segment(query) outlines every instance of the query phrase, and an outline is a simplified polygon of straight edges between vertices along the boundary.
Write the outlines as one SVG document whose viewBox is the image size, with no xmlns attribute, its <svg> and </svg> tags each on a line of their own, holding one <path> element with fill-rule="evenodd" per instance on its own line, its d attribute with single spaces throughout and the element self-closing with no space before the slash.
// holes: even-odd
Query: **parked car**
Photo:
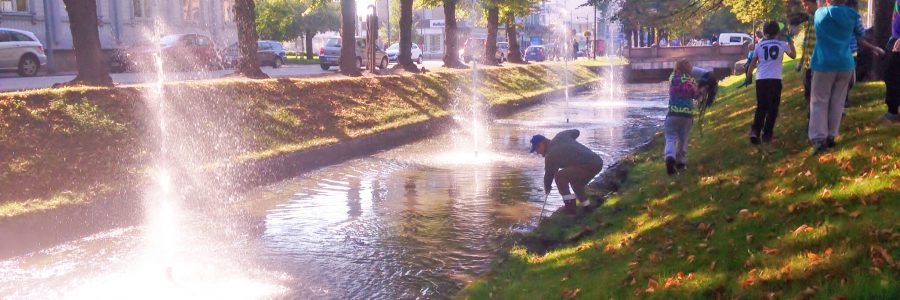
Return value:
<svg viewBox="0 0 900 300">
<path fill-rule="evenodd" d="M 524 59 L 528 62 L 541 62 L 547 60 L 545 48 L 546 47 L 538 45 L 530 46 L 526 49 Z"/>
<path fill-rule="evenodd" d="M 320 66 L 322 70 L 327 70 L 332 66 L 340 66 L 342 40 L 338 37 L 332 37 L 326 39 L 325 45 L 319 51 Z M 365 60 L 366 38 L 364 37 L 356 37 L 356 47 L 355 52 L 356 66 L 359 68 L 366 66 Z M 386 69 L 388 65 L 388 58 L 385 52 L 376 44 L 375 46 L 376 54 L 377 67 L 381 69 Z"/>
<path fill-rule="evenodd" d="M 398 57 L 399 53 L 399 43 L 394 43 L 385 50 L 386 54 L 388 57 L 388 61 L 393 63 L 397 62 Z M 423 59 L 421 50 L 416 43 L 412 44 L 411 54 L 412 60 L 418 64 L 422 64 Z"/>
<path fill-rule="evenodd" d="M 468 38 L 461 49 L 459 50 L 460 54 L 460 58 L 463 62 L 467 63 L 473 60 L 481 60 L 485 52 L 486 38 Z M 495 58 L 497 62 L 501 62 L 504 57 L 498 46 L 498 49 L 495 54 Z"/>
<path fill-rule="evenodd" d="M 131 47 L 126 50 L 126 54 L 127 58 L 125 64 L 127 69 L 152 70 L 155 63 L 154 58 L 158 51 L 165 67 L 182 70 L 187 69 L 204 69 L 217 68 L 221 67 L 221 60 L 213 42 L 209 37 L 198 34 L 172 34 L 160 38 L 158 46 L 150 44 L 138 44 Z"/>
<path fill-rule="evenodd" d="M 498 42 L 497 44 L 497 48 L 500 53 L 500 57 L 499 59 L 500 63 L 507 61 L 509 54 L 509 43 L 507 42 Z"/>
<path fill-rule="evenodd" d="M 34 34 L 30 32 L 21 30 L 5 28 L 0 28 L 0 70 L 13 70 L 17 71 L 19 75 L 28 77 L 37 75 L 41 67 L 46 65 L 47 59 L 43 46 Z"/>
<path fill-rule="evenodd" d="M 280 42 L 265 40 L 257 42 L 257 53 L 256 57 L 260 66 L 270 66 L 274 68 L 280 68 L 286 60 L 286 52 Z M 237 44 L 235 43 L 223 50 L 222 56 L 224 65 L 228 67 L 234 67 L 238 65 L 240 60 L 240 55 Z"/>
<path fill-rule="evenodd" d="M 753 43 L 753 38 L 749 34 L 743 33 L 720 33 L 718 40 L 718 45 L 742 45 L 746 43 Z"/>
</svg>

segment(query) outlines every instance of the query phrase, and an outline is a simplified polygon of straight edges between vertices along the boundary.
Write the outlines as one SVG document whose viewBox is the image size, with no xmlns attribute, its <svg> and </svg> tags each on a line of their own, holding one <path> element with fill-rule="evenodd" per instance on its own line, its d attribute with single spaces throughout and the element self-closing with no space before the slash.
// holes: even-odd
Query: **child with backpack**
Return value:
<svg viewBox="0 0 900 300">
<path fill-rule="evenodd" d="M 795 57 L 795 48 L 793 44 L 778 39 L 779 33 L 781 29 L 779 23 L 774 21 L 769 21 L 764 26 L 765 39 L 756 44 L 754 51 L 755 55 L 746 74 L 748 82 L 755 68 L 757 68 L 756 83 L 757 104 L 749 135 L 750 143 L 757 145 L 761 142 L 769 143 L 774 135 L 774 128 L 781 100 L 782 84 L 782 72 L 783 56 Z"/>
</svg>

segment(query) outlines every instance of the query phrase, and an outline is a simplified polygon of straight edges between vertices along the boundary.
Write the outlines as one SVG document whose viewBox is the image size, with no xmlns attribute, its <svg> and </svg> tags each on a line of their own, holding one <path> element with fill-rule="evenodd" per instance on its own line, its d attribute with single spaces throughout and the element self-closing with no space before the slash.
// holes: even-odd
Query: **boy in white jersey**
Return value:
<svg viewBox="0 0 900 300">
<path fill-rule="evenodd" d="M 781 98 L 782 84 L 782 72 L 783 54 L 794 59 L 796 50 L 793 44 L 777 39 L 780 31 L 780 25 L 773 20 L 764 25 L 765 39 L 756 44 L 754 51 L 755 55 L 746 74 L 748 82 L 753 72 L 754 67 L 758 68 L 756 76 L 756 84 L 757 104 L 749 135 L 751 143 L 759 145 L 761 136 L 763 142 L 769 143 L 772 138 Z"/>
</svg>

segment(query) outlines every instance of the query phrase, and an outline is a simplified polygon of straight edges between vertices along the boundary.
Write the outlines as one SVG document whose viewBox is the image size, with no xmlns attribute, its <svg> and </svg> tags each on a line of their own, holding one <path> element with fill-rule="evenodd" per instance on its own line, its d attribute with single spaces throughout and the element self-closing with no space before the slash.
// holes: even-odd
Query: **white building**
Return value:
<svg viewBox="0 0 900 300">
<path fill-rule="evenodd" d="M 156 18 L 164 25 L 161 34 L 186 33 L 197 33 L 207 35 L 215 41 L 218 48 L 223 48 L 237 41 L 237 36 L 233 10 L 234 0 L 97 0 L 99 31 L 102 48 L 106 50 L 127 47 L 145 41 L 153 34 Z M 69 18 L 62 0 L 0 0 L 0 27 L 19 29 L 33 32 L 53 55 L 56 69 L 61 70 L 74 69 L 74 57 L 72 49 L 72 39 L 69 27 Z"/>
</svg>

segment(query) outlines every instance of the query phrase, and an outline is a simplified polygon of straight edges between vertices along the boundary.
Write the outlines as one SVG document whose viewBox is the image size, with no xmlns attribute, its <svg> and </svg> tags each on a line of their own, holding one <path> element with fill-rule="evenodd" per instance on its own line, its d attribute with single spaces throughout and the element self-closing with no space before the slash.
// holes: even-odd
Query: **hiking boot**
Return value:
<svg viewBox="0 0 900 300">
<path fill-rule="evenodd" d="M 773 136 L 769 134 L 766 134 L 762 135 L 762 143 L 771 143 Z"/>
<path fill-rule="evenodd" d="M 898 114 L 886 113 L 883 117 L 882 119 L 890 123 L 892 123 L 896 124 L 900 123 L 900 114 Z"/>
<path fill-rule="evenodd" d="M 749 139 L 751 143 L 751 144 L 758 145 L 760 144 L 760 139 L 757 133 L 751 131 L 751 132 L 749 135 Z"/>
<path fill-rule="evenodd" d="M 686 169 L 686 163 L 680 163 L 680 162 L 675 164 L 675 168 L 678 170 L 682 170 Z"/>
<path fill-rule="evenodd" d="M 825 142 L 825 146 L 828 148 L 835 148 L 836 146 L 835 138 L 833 137 L 827 137 Z"/>
<path fill-rule="evenodd" d="M 672 157 L 667 157 L 665 162 L 666 166 L 667 174 L 670 175 L 674 175 L 676 172 L 675 163 L 676 163 L 674 158 Z"/>
</svg>

